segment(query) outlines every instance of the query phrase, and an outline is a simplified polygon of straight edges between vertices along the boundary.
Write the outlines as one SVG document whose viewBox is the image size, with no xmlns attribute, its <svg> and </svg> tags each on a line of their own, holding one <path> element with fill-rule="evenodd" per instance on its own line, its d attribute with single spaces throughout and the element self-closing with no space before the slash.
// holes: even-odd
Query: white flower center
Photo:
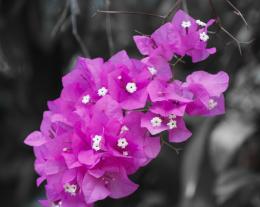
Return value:
<svg viewBox="0 0 260 207">
<path fill-rule="evenodd" d="M 211 99 L 209 99 L 208 104 L 208 109 L 211 110 L 215 108 L 218 104 L 215 100 Z"/>
<path fill-rule="evenodd" d="M 117 144 L 117 146 L 123 149 L 125 149 L 128 144 L 127 140 L 124 138 L 119 138 Z"/>
<path fill-rule="evenodd" d="M 98 90 L 98 95 L 101 96 L 105 96 L 106 95 L 108 91 L 107 88 L 103 87 Z"/>
<path fill-rule="evenodd" d="M 123 79 L 122 78 L 122 76 L 120 75 L 116 78 L 119 80 Z"/>
<path fill-rule="evenodd" d="M 160 127 L 162 122 L 162 119 L 158 117 L 155 117 L 150 120 L 152 121 L 150 121 L 153 127 Z"/>
<path fill-rule="evenodd" d="M 129 93 L 134 93 L 137 89 L 137 87 L 135 83 L 133 82 L 129 82 L 128 84 L 127 82 L 126 89 Z"/>
<path fill-rule="evenodd" d="M 66 192 L 70 194 L 70 195 L 75 196 L 76 195 L 77 187 L 77 186 L 73 184 L 71 185 L 68 183 L 67 182 L 64 186 L 65 193 Z"/>
<path fill-rule="evenodd" d="M 129 130 L 129 128 L 125 125 L 124 124 L 121 128 L 120 133 L 121 134 Z"/>
<path fill-rule="evenodd" d="M 191 22 L 189 21 L 182 21 L 181 27 L 182 26 L 184 28 L 189 28 L 191 26 Z"/>
<path fill-rule="evenodd" d="M 170 120 L 167 124 L 167 126 L 170 128 L 168 129 L 172 129 L 177 128 L 177 124 L 176 120 Z"/>
<path fill-rule="evenodd" d="M 90 96 L 88 95 L 86 95 L 82 97 L 82 103 L 85 104 L 89 103 L 90 101 Z"/>
<path fill-rule="evenodd" d="M 200 38 L 202 41 L 207 42 L 209 38 L 209 36 L 205 33 L 207 32 L 203 32 L 201 33 L 200 34 Z"/>
<path fill-rule="evenodd" d="M 176 115 L 172 114 L 171 114 L 167 117 L 170 119 L 175 119 L 176 117 Z"/>
<path fill-rule="evenodd" d="M 93 150 L 98 151 L 101 149 L 100 143 L 103 137 L 99 135 L 95 135 L 92 139 L 93 140 L 92 147 Z"/>
<path fill-rule="evenodd" d="M 149 66 L 148 69 L 151 74 L 154 75 L 157 73 L 157 69 L 155 67 Z"/>
<path fill-rule="evenodd" d="M 198 19 L 197 21 L 196 19 L 196 23 L 200 26 L 205 27 L 207 24 L 202 21 Z"/>
</svg>

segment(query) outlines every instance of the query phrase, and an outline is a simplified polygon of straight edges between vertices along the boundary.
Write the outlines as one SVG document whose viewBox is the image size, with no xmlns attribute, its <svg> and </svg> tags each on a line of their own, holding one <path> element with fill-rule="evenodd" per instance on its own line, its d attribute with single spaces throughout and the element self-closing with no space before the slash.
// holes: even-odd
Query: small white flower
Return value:
<svg viewBox="0 0 260 207">
<path fill-rule="evenodd" d="M 137 89 L 137 87 L 135 83 L 133 82 L 129 82 L 128 84 L 127 82 L 126 89 L 129 93 L 134 93 Z"/>
<path fill-rule="evenodd" d="M 207 42 L 209 38 L 209 36 L 205 33 L 207 32 L 203 32 L 201 33 L 200 34 L 200 38 L 202 41 Z"/>
<path fill-rule="evenodd" d="M 202 21 L 198 19 L 197 21 L 196 19 L 196 23 L 200 26 L 205 27 L 207 24 Z"/>
<path fill-rule="evenodd" d="M 151 74 L 154 75 L 157 73 L 157 69 L 155 67 L 149 66 L 148 69 Z"/>
<path fill-rule="evenodd" d="M 123 149 L 125 149 L 128 144 L 127 140 L 124 138 L 119 138 L 117 144 L 117 146 Z"/>
<path fill-rule="evenodd" d="M 175 119 L 176 117 L 176 115 L 172 114 L 171 114 L 167 117 L 170 119 Z"/>
<path fill-rule="evenodd" d="M 170 120 L 167 124 L 167 126 L 170 128 L 168 129 L 172 129 L 177 128 L 177 124 L 176 120 Z"/>
<path fill-rule="evenodd" d="M 150 121 L 153 127 L 160 127 L 162 122 L 162 119 L 158 117 L 155 117 L 150 120 L 152 121 Z"/>
<path fill-rule="evenodd" d="M 120 133 L 121 134 L 129 130 L 129 128 L 125 125 L 124 124 L 121 128 Z"/>
<path fill-rule="evenodd" d="M 70 195 L 75 196 L 76 195 L 77 187 L 76 185 L 67 183 L 64 185 L 64 188 L 65 192 L 69 193 Z"/>
<path fill-rule="evenodd" d="M 126 156 L 130 155 L 129 154 L 128 151 L 123 151 L 123 155 Z"/>
<path fill-rule="evenodd" d="M 102 136 L 98 135 L 96 135 L 92 138 L 93 142 L 99 143 L 102 139 Z"/>
<path fill-rule="evenodd" d="M 116 78 L 119 80 L 123 79 L 122 78 L 122 76 L 120 75 Z"/>
<path fill-rule="evenodd" d="M 105 96 L 106 95 L 108 91 L 107 88 L 103 87 L 98 90 L 98 95 L 101 96 Z"/>
<path fill-rule="evenodd" d="M 90 101 L 90 96 L 88 95 L 86 95 L 82 97 L 82 103 L 85 104 L 89 103 Z"/>
<path fill-rule="evenodd" d="M 218 104 L 215 100 L 211 99 L 209 99 L 208 104 L 208 109 L 211 110 L 215 108 Z"/>
<path fill-rule="evenodd" d="M 100 143 L 101 142 L 93 142 L 92 147 L 93 150 L 97 151 L 101 150 Z"/>
<path fill-rule="evenodd" d="M 189 28 L 191 26 L 191 22 L 189 21 L 182 21 L 181 27 L 182 26 L 184 28 Z"/>
</svg>

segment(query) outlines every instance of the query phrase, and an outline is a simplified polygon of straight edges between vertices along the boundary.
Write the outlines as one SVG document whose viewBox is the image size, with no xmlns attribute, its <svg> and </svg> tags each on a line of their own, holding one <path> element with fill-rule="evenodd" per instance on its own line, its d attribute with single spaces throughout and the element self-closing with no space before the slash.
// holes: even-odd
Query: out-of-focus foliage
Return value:
<svg viewBox="0 0 260 207">
<path fill-rule="evenodd" d="M 241 41 L 255 40 L 250 44 L 242 44 L 242 57 L 233 39 L 216 26 L 212 30 L 211 44 L 217 45 L 218 54 L 211 57 L 206 61 L 191 67 L 190 59 L 184 59 L 185 63 L 179 62 L 175 68 L 175 75 L 180 78 L 196 69 L 205 69 L 211 72 L 224 68 L 231 76 L 231 87 L 228 94 L 227 107 L 227 114 L 216 119 L 208 118 L 200 118 L 189 120 L 189 127 L 196 132 L 192 139 L 177 148 L 184 148 L 178 156 L 170 147 L 164 146 L 160 156 L 147 167 L 138 172 L 133 178 L 142 186 L 133 196 L 120 200 L 108 200 L 98 203 L 97 206 L 130 207 L 166 207 L 170 206 L 193 207 L 211 207 L 215 206 L 226 207 L 260 207 L 260 126 L 260 26 L 260 2 L 255 0 L 235 0 L 231 1 L 244 15 L 249 25 L 248 29 L 239 16 L 234 13 L 232 8 L 225 0 L 213 1 L 216 13 L 212 8 L 208 0 L 184 1 L 184 9 L 194 16 L 204 20 L 213 17 L 215 13 L 221 18 L 222 26 Z M 0 181 L 1 205 L 9 207 L 37 206 L 36 200 L 43 196 L 43 189 L 37 189 L 35 185 L 36 176 L 33 169 L 33 155 L 29 148 L 23 145 L 23 140 L 29 132 L 35 129 L 39 126 L 43 110 L 45 110 L 47 100 L 56 98 L 60 92 L 61 86 L 61 77 L 70 66 L 77 55 L 83 55 L 83 49 L 73 32 L 73 26 L 77 28 L 78 34 L 91 57 L 101 56 L 105 58 L 110 57 L 106 27 L 106 14 L 94 14 L 98 10 L 107 10 L 106 0 L 72 0 L 68 1 L 62 0 L 0 0 L 0 129 L 1 133 L 0 146 Z M 114 44 L 114 52 L 124 48 L 133 56 L 139 56 L 131 38 L 139 32 L 149 34 L 157 28 L 162 23 L 161 19 L 142 15 L 134 15 L 118 14 L 111 16 L 112 37 Z M 141 11 L 165 15 L 176 2 L 172 0 L 110 0 L 110 10 Z M 76 25 L 71 23 L 76 16 Z M 60 18 L 62 22 L 56 27 Z M 62 19 L 63 13 L 67 14 Z"/>
</svg>

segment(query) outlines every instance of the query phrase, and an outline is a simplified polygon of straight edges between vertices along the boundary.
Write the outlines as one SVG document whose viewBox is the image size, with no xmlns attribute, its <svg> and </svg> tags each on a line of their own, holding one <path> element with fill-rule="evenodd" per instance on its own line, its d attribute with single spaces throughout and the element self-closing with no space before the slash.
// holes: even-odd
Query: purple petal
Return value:
<svg viewBox="0 0 260 207">
<path fill-rule="evenodd" d="M 27 136 L 27 137 L 24 142 L 26 144 L 30 146 L 40 146 L 46 143 L 46 139 L 42 134 L 42 133 L 38 131 L 35 131 L 33 132 Z"/>
</svg>

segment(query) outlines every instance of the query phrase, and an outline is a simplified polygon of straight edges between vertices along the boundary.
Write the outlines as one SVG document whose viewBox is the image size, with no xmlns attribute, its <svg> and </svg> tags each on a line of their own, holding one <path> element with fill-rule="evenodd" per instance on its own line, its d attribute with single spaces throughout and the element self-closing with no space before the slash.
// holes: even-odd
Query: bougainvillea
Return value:
<svg viewBox="0 0 260 207">
<path fill-rule="evenodd" d="M 159 154 L 161 132 L 167 132 L 169 142 L 182 142 L 188 139 L 192 134 L 186 126 L 184 119 L 184 114 L 210 116 L 224 114 L 224 101 L 223 94 L 228 86 L 228 76 L 224 71 L 213 75 L 203 71 L 197 71 L 188 76 L 185 83 L 175 79 L 169 62 L 174 55 L 185 56 L 191 56 L 193 62 L 202 61 L 215 52 L 215 48 L 207 48 L 208 35 L 206 30 L 215 20 L 211 20 L 207 23 L 192 18 L 179 9 L 171 22 L 165 24 L 158 29 L 150 36 L 135 36 L 134 39 L 141 53 L 146 56 L 141 60 L 130 58 L 125 51 L 120 51 L 106 62 L 102 58 L 90 59 L 79 57 L 72 71 L 62 78 L 63 89 L 59 98 L 48 103 L 48 111 L 44 112 L 40 130 L 32 132 L 26 139 L 25 143 L 33 147 L 36 158 L 35 169 L 40 176 L 37 180 L 37 186 L 44 182 L 48 199 L 40 201 L 43 206 L 50 207 L 90 207 L 97 201 L 107 197 L 118 198 L 128 196 L 137 189 L 138 185 L 132 182 L 128 176 L 134 173 L 141 167 L 146 165 Z"/>
</svg>

